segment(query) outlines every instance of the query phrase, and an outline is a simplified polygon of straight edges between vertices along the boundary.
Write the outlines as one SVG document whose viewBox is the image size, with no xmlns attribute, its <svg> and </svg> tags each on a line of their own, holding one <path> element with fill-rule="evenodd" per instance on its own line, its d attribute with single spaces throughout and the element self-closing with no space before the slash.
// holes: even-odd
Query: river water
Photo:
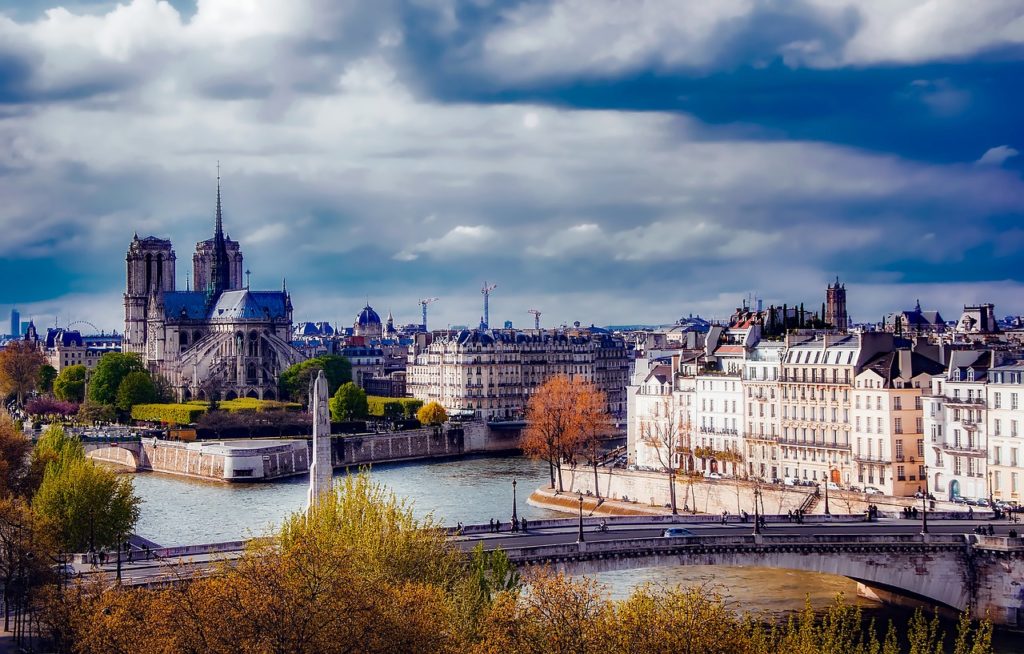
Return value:
<svg viewBox="0 0 1024 654">
<path fill-rule="evenodd" d="M 304 509 L 309 478 L 302 476 L 272 483 L 250 484 L 223 484 L 150 473 L 135 474 L 134 486 L 143 503 L 137 533 L 164 546 L 234 540 L 266 534 L 287 515 Z M 533 490 L 548 483 L 547 464 L 515 456 L 479 456 L 455 460 L 377 465 L 370 474 L 397 494 L 411 501 L 418 516 L 430 514 L 446 525 L 484 523 L 493 518 L 508 521 L 512 511 L 512 480 L 517 480 L 517 513 L 529 519 L 567 517 L 563 514 L 530 506 L 524 501 Z M 612 597 L 623 598 L 638 584 L 647 582 L 666 586 L 703 584 L 717 591 L 738 610 L 779 617 L 801 610 L 807 600 L 818 610 L 828 606 L 840 592 L 847 602 L 864 607 L 866 613 L 884 623 L 891 618 L 902 623 L 907 614 L 856 596 L 856 583 L 846 578 L 806 572 L 759 568 L 698 566 L 605 572 L 596 577 Z M 1010 635 L 999 635 L 997 652 L 1024 652 L 1024 641 Z"/>
</svg>

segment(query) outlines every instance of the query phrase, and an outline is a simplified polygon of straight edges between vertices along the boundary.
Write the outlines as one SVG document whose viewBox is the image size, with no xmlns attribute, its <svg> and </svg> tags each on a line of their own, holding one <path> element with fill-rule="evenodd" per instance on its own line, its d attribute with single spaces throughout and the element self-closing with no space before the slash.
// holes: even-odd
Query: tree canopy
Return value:
<svg viewBox="0 0 1024 654">
<path fill-rule="evenodd" d="M 35 459 L 46 462 L 41 485 L 32 500 L 33 509 L 51 524 L 57 539 L 63 551 L 83 551 L 114 546 L 130 533 L 139 517 L 141 500 L 135 496 L 131 478 L 102 467 L 84 456 L 84 449 L 78 439 L 68 435 L 61 428 L 50 428 L 38 444 Z"/>
<path fill-rule="evenodd" d="M 319 370 L 323 370 L 327 379 L 329 396 L 333 396 L 341 385 L 351 381 L 351 363 L 346 357 L 335 355 L 322 355 L 296 364 L 283 371 L 280 378 L 281 391 L 294 401 L 301 402 L 304 406 L 308 404 L 308 395 L 310 382 L 315 378 Z"/>
<path fill-rule="evenodd" d="M 43 393 L 52 393 L 54 382 L 58 374 L 56 369 L 51 365 L 47 363 L 40 367 L 37 377 L 37 389 Z"/>
<path fill-rule="evenodd" d="M 417 418 L 423 425 L 434 426 L 439 426 L 443 424 L 448 420 L 448 416 L 444 407 L 439 403 L 435 401 L 431 401 L 420 408 L 417 414 Z"/>
<path fill-rule="evenodd" d="M 523 451 L 527 456 L 548 462 L 552 488 L 556 485 L 555 471 L 558 471 L 557 484 L 558 490 L 563 491 L 560 463 L 575 461 L 575 457 L 588 441 L 605 430 L 608 422 L 604 395 L 592 384 L 577 380 L 571 380 L 563 375 L 556 375 L 548 380 L 530 398 L 527 409 L 527 426 L 522 442 Z"/>
<path fill-rule="evenodd" d="M 123 353 L 111 352 L 103 355 L 100 359 L 90 379 L 88 390 L 88 399 L 99 404 L 116 405 L 118 390 L 122 382 L 131 372 L 145 372 L 145 368 L 140 357 L 134 353 Z"/>
<path fill-rule="evenodd" d="M 78 403 L 82 403 L 85 398 L 85 383 L 87 368 L 83 365 L 73 365 L 67 367 L 61 371 L 54 381 L 53 386 L 53 392 L 56 398 L 63 401 Z"/>
<path fill-rule="evenodd" d="M 41 368 L 48 363 L 46 359 L 33 343 L 26 341 L 12 341 L 0 353 L 0 394 L 14 394 L 19 405 L 23 405 L 25 396 L 37 388 Z"/>
<path fill-rule="evenodd" d="M 366 392 L 350 381 L 341 385 L 330 399 L 329 404 L 332 420 L 339 421 L 348 421 L 361 419 L 369 415 L 369 410 Z"/>
<path fill-rule="evenodd" d="M 127 374 L 119 385 L 116 396 L 115 405 L 120 411 L 130 412 L 134 405 L 153 403 L 158 400 L 158 391 L 148 372 L 135 371 Z"/>
</svg>

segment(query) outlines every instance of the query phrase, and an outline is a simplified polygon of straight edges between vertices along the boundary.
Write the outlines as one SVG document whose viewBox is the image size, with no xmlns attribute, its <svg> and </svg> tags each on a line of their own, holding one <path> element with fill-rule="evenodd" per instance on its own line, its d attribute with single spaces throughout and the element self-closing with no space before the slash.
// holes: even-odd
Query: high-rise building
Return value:
<svg viewBox="0 0 1024 654">
<path fill-rule="evenodd" d="M 845 283 L 841 285 L 837 276 L 835 285 L 829 284 L 826 291 L 826 303 L 825 314 L 823 318 L 826 323 L 830 324 L 840 332 L 845 333 L 849 326 L 849 320 L 847 312 Z"/>
<path fill-rule="evenodd" d="M 20 312 L 15 308 L 11 310 L 10 321 L 10 331 L 9 335 L 13 338 L 20 336 Z"/>
</svg>

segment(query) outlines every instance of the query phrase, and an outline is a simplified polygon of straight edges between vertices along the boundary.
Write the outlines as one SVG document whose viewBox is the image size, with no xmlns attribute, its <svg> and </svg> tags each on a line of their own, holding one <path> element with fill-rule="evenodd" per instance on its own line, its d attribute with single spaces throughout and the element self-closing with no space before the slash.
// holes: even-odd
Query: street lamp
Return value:
<svg viewBox="0 0 1024 654">
<path fill-rule="evenodd" d="M 513 505 L 512 516 L 513 528 L 518 520 L 517 513 L 516 490 L 517 481 L 514 479 L 512 480 L 513 498 Z"/>
<path fill-rule="evenodd" d="M 754 491 L 754 534 L 759 536 L 760 532 L 760 521 L 758 507 L 758 499 L 761 495 L 761 492 L 759 486 L 755 486 Z"/>
<path fill-rule="evenodd" d="M 579 507 L 579 520 L 578 543 L 584 542 L 583 512 L 583 506 L 584 500 L 581 491 L 578 495 Z"/>
<path fill-rule="evenodd" d="M 922 497 L 922 534 L 928 534 L 927 517 L 927 504 L 929 492 L 928 489 L 928 476 L 927 465 L 923 466 L 924 474 L 924 491 Z"/>
</svg>

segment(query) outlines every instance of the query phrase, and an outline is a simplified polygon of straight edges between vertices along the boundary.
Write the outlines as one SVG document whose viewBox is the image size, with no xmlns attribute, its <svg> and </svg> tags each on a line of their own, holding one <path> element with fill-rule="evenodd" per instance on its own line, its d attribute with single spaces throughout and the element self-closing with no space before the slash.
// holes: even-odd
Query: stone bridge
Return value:
<svg viewBox="0 0 1024 654">
<path fill-rule="evenodd" d="M 959 611 L 969 609 L 976 618 L 988 617 L 994 624 L 1016 628 L 1024 626 L 1024 538 L 945 535 L 750 535 L 738 536 L 688 536 L 673 538 L 647 538 L 503 548 L 515 564 L 522 566 L 544 565 L 573 575 L 632 568 L 689 565 L 742 566 L 792 569 L 844 576 L 859 582 L 863 593 L 888 602 L 915 605 L 936 605 Z"/>
<path fill-rule="evenodd" d="M 84 449 L 87 456 L 96 460 L 115 464 L 136 471 L 147 468 L 145 452 L 142 443 L 137 441 L 95 442 L 84 442 Z"/>
</svg>

